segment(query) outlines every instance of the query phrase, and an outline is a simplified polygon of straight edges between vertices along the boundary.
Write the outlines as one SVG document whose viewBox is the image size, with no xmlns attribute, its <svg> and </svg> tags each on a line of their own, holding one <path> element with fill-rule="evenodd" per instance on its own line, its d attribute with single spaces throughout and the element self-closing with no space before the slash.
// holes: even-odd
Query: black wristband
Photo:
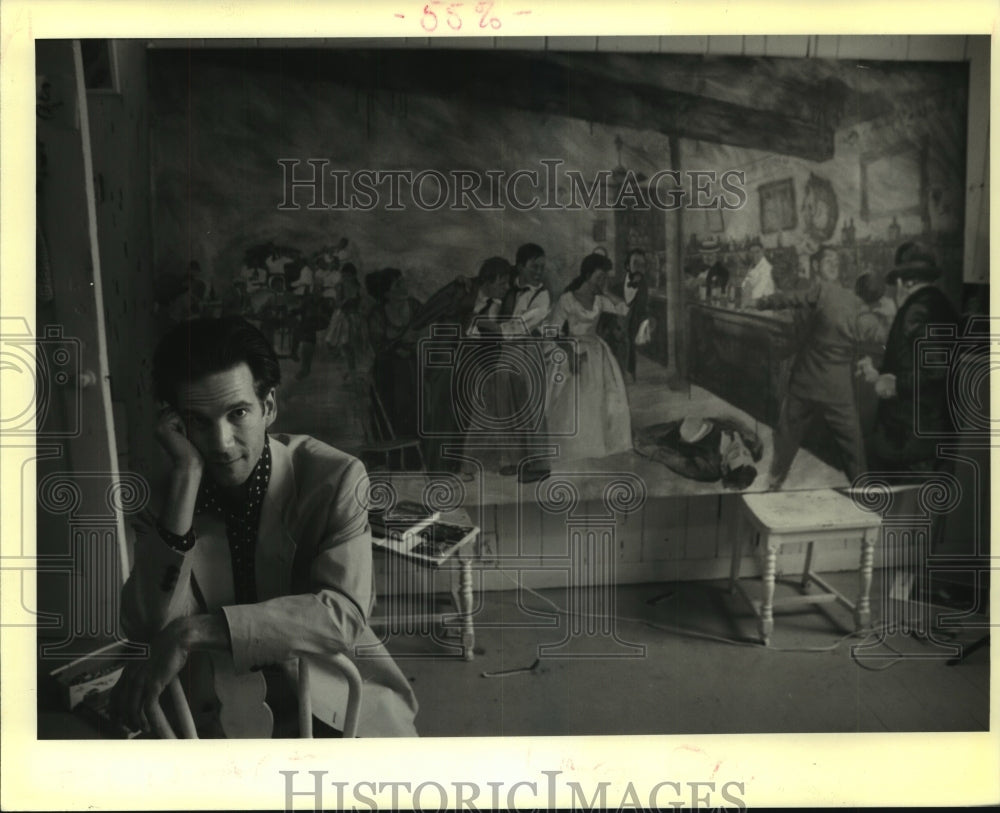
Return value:
<svg viewBox="0 0 1000 813">
<path fill-rule="evenodd" d="M 196 538 L 193 527 L 184 535 L 179 535 L 171 532 L 165 529 L 159 520 L 155 526 L 161 538 L 161 539 L 173 549 L 179 552 L 187 552 L 191 550 L 195 544 Z"/>
</svg>

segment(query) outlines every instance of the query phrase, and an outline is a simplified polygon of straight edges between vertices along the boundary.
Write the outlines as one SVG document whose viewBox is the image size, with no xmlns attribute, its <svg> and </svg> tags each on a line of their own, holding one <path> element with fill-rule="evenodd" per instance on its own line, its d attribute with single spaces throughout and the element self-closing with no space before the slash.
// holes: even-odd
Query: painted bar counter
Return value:
<svg viewBox="0 0 1000 813">
<path fill-rule="evenodd" d="M 790 311 L 761 311 L 724 307 L 706 303 L 689 303 L 686 310 L 688 361 L 688 377 L 691 382 L 706 389 L 770 427 L 774 426 L 777 420 L 782 396 L 796 348 L 798 332 L 795 319 Z"/>
</svg>

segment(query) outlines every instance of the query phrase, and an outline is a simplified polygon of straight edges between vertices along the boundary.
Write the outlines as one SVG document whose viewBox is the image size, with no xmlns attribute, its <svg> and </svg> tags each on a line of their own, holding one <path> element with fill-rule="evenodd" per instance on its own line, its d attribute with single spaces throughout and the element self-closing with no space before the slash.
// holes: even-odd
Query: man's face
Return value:
<svg viewBox="0 0 1000 813">
<path fill-rule="evenodd" d="M 545 260 L 544 255 L 527 261 L 519 270 L 519 276 L 521 281 L 525 284 L 534 286 L 535 285 L 541 284 L 545 266 Z"/>
<path fill-rule="evenodd" d="M 819 273 L 821 278 L 829 282 L 835 282 L 839 281 L 839 256 L 834 252 L 825 250 L 820 259 Z"/>
<path fill-rule="evenodd" d="M 263 403 L 257 398 L 252 374 L 248 365 L 242 362 L 234 367 L 179 386 L 177 400 L 178 412 L 184 420 L 188 438 L 202 456 L 206 471 L 217 484 L 223 487 L 240 486 L 247 480 L 261 456 L 266 439 L 266 431 L 276 418 L 276 402 L 273 388 L 265 397 Z"/>
<path fill-rule="evenodd" d="M 901 279 L 896 278 L 894 296 L 897 307 L 900 307 L 908 297 L 912 290 L 912 285 L 909 284 Z"/>
<path fill-rule="evenodd" d="M 642 254 L 636 254 L 632 256 L 629 265 L 629 271 L 634 274 L 641 274 L 645 272 L 646 268 L 646 257 Z"/>
<path fill-rule="evenodd" d="M 727 473 L 745 465 L 753 465 L 754 461 L 751 453 L 737 433 L 724 433 L 721 446 L 723 471 Z"/>
<path fill-rule="evenodd" d="M 755 265 L 760 262 L 764 255 L 764 252 L 762 247 L 758 245 L 755 245 L 750 247 L 750 254 L 752 263 Z"/>
</svg>

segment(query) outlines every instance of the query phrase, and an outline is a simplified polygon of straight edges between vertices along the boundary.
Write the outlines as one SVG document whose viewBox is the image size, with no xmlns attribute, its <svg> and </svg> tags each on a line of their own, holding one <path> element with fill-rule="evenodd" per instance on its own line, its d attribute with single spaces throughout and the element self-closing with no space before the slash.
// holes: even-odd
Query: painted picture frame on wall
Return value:
<svg viewBox="0 0 1000 813">
<path fill-rule="evenodd" d="M 794 184 L 792 178 L 788 178 L 760 185 L 759 189 L 761 228 L 761 233 L 766 234 L 797 228 L 797 214 Z"/>
</svg>

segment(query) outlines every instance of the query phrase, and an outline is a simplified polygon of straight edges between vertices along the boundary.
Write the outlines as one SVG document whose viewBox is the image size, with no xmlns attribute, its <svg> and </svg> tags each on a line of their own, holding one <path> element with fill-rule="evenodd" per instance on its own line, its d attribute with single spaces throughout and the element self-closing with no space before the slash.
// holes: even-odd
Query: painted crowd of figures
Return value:
<svg viewBox="0 0 1000 813">
<path fill-rule="evenodd" d="M 474 278 L 457 277 L 420 303 L 409 294 L 405 278 L 398 269 L 388 268 L 368 274 L 358 304 L 334 314 L 324 339 L 331 348 L 340 350 L 357 374 L 369 372 L 389 429 L 398 435 L 420 436 L 430 469 L 461 471 L 463 453 L 455 440 L 481 442 L 475 456 L 489 458 L 501 474 L 516 475 L 526 483 L 548 475 L 548 464 L 532 452 L 543 441 L 557 442 L 559 461 L 606 457 L 632 448 L 631 420 L 622 364 L 635 375 L 634 344 L 645 298 L 637 295 L 642 272 L 630 273 L 615 290 L 608 282 L 613 263 L 603 254 L 590 254 L 581 262 L 579 274 L 561 295 L 555 298 L 544 285 L 545 251 L 531 243 L 520 246 L 513 264 L 499 256 L 485 260 Z"/>
<path fill-rule="evenodd" d="M 633 430 L 627 383 L 636 380 L 636 347 L 649 339 L 651 328 L 643 252 L 629 252 L 622 275 L 615 275 L 611 260 L 599 251 L 582 258 L 576 278 L 557 296 L 545 284 L 545 252 L 537 243 L 522 244 L 512 264 L 500 256 L 485 260 L 474 277 L 457 277 L 422 302 L 411 296 L 404 272 L 391 266 L 359 275 L 355 248 L 344 237 L 337 246 L 322 249 L 309 259 L 269 243 L 250 256 L 221 309 L 254 318 L 272 341 L 278 329 L 291 325 L 289 355 L 300 362 L 298 378 L 308 377 L 317 343 L 342 360 L 360 401 L 371 402 L 367 427 L 372 439 L 418 438 L 429 470 L 470 473 L 470 457 L 526 483 L 548 476 L 549 462 L 604 458 L 634 449 L 685 476 L 745 489 L 755 480 L 763 449 L 754 430 L 730 424 L 738 415 L 699 416 Z M 835 249 L 820 249 L 816 277 L 794 290 L 775 290 L 773 283 L 746 291 L 743 306 L 764 310 L 794 308 L 805 327 L 773 434 L 773 450 L 767 488 L 782 488 L 810 424 L 821 417 L 838 451 L 841 469 L 850 481 L 874 466 L 882 470 L 933 466 L 933 451 L 913 428 L 914 406 L 941 431 L 948 429 L 947 392 L 939 374 L 914 370 L 914 346 L 931 323 L 958 326 L 958 314 L 941 291 L 930 285 L 941 273 L 932 256 L 915 243 L 903 245 L 887 275 L 859 277 L 853 286 L 844 286 Z M 870 386 L 879 400 L 874 426 L 865 425 L 858 409 L 857 387 Z M 195 269 L 189 269 L 188 307 L 194 292 L 208 297 Z M 767 260 L 757 255 L 755 270 L 769 283 Z M 873 347 L 880 366 L 864 355 Z"/>
</svg>

